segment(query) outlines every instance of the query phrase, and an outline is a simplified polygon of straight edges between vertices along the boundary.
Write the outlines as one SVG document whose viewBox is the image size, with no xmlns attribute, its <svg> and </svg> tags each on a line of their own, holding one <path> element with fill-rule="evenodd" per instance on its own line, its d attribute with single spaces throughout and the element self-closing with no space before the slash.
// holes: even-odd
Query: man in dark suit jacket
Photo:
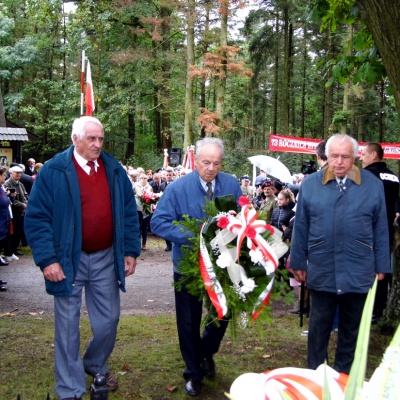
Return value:
<svg viewBox="0 0 400 400">
<path fill-rule="evenodd" d="M 35 160 L 33 158 L 29 158 L 28 160 L 27 167 L 25 169 L 25 173 L 30 176 L 33 176 L 34 174 Z"/>
</svg>

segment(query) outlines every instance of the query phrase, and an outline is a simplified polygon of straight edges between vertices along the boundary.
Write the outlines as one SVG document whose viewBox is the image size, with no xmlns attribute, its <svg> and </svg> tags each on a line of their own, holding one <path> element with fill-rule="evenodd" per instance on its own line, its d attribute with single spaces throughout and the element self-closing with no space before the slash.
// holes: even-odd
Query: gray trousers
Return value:
<svg viewBox="0 0 400 400">
<path fill-rule="evenodd" d="M 54 297 L 55 313 L 55 359 L 56 393 L 61 399 L 75 396 L 79 399 L 86 391 L 86 380 L 85 371 L 92 375 L 99 373 L 107 373 L 107 360 L 113 349 L 115 343 L 120 311 L 120 298 L 118 284 L 114 270 L 114 254 L 113 247 L 108 249 L 89 254 L 82 251 L 78 272 L 74 284 L 72 295 L 68 297 Z M 90 321 L 93 336 L 89 343 L 82 360 L 80 353 L 80 314 L 82 302 L 82 292 L 85 288 L 85 299 Z"/>
</svg>

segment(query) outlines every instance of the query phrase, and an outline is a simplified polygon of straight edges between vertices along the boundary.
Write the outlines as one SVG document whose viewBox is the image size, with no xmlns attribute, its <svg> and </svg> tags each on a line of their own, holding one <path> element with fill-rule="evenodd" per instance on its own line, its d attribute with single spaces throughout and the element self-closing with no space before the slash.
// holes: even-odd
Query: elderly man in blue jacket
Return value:
<svg viewBox="0 0 400 400">
<path fill-rule="evenodd" d="M 385 199 L 381 181 L 372 174 L 353 165 L 358 152 L 358 142 L 348 135 L 338 134 L 329 138 L 326 144 L 326 152 L 328 159 L 328 167 L 306 177 L 300 187 L 291 250 L 291 264 L 295 278 L 300 282 L 306 281 L 311 297 L 311 308 L 308 338 L 308 367 L 314 370 L 325 361 L 331 329 L 337 306 L 339 310 L 338 339 L 333 369 L 349 374 L 353 360 L 359 327 L 366 296 L 377 274 L 378 279 L 383 279 L 385 273 L 390 273 L 390 267 Z"/>
<path fill-rule="evenodd" d="M 236 178 L 220 171 L 224 154 L 224 149 L 222 141 L 216 138 L 204 138 L 196 143 L 196 157 L 195 161 L 196 169 L 192 172 L 180 178 L 168 185 L 158 204 L 151 221 L 152 232 L 161 237 L 173 243 L 172 254 L 174 269 L 174 282 L 181 280 L 179 264 L 182 257 L 181 246 L 189 244 L 187 232 L 182 231 L 182 227 L 174 225 L 172 221 L 182 221 L 184 215 L 197 219 L 202 219 L 207 217 L 202 208 L 207 197 L 211 200 L 218 196 L 233 195 L 238 199 L 242 194 L 239 183 Z M 200 335 L 200 327 L 202 315 L 202 301 L 188 293 L 187 288 L 179 291 L 175 290 L 175 301 L 178 333 L 181 352 L 186 365 L 186 369 L 183 375 L 186 382 L 184 389 L 189 396 L 196 396 L 200 394 L 202 389 L 202 380 L 204 376 L 211 378 L 215 377 L 215 367 L 213 356 L 218 350 L 228 324 L 228 320 L 221 320 L 219 328 L 212 324 L 207 325 L 201 338 Z"/>
<path fill-rule="evenodd" d="M 107 387 L 111 390 L 116 390 L 118 386 L 117 380 L 108 369 L 107 360 L 113 349 L 115 343 L 120 311 L 119 289 L 125 292 L 125 277 L 135 273 L 136 259 L 140 254 L 139 223 L 131 184 L 126 173 L 118 161 L 106 153 L 101 151 L 104 139 L 104 129 L 99 120 L 92 117 L 82 117 L 74 120 L 71 137 L 74 145 L 45 163 L 35 181 L 25 219 L 25 231 L 35 262 L 43 272 L 47 292 L 54 296 L 55 312 L 55 358 L 56 394 L 63 400 L 80 399 L 86 391 L 86 381 L 85 372 L 93 376 L 100 374 L 105 375 Z M 83 288 L 85 288 L 85 297 L 93 335 L 82 360 L 79 353 L 80 345 L 79 323 Z"/>
</svg>

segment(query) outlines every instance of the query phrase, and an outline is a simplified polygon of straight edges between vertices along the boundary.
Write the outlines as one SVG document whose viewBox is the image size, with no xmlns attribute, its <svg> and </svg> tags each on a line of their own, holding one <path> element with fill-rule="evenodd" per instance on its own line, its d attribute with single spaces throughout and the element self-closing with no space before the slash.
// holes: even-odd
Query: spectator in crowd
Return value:
<svg viewBox="0 0 400 400">
<path fill-rule="evenodd" d="M 146 171 L 146 174 L 148 179 L 148 183 L 150 183 L 150 185 L 153 180 L 153 176 L 154 174 L 153 170 L 150 169 Z"/>
<path fill-rule="evenodd" d="M 160 173 L 156 173 L 153 175 L 153 179 L 151 183 L 150 181 L 150 185 L 152 186 L 153 193 L 159 193 L 163 191 L 162 189 L 161 182 L 161 177 Z"/>
<path fill-rule="evenodd" d="M 273 181 L 273 191 L 275 196 L 278 197 L 279 194 L 284 187 L 284 185 L 279 179 L 275 179 L 277 180 Z"/>
<path fill-rule="evenodd" d="M 394 228 L 393 223 L 395 219 L 395 205 L 399 195 L 399 178 L 389 169 L 387 167 L 386 163 L 382 161 L 384 156 L 384 151 L 379 143 L 367 142 L 361 151 L 360 160 L 362 163 L 362 167 L 373 174 L 382 181 L 385 198 L 387 221 L 389 233 L 389 239 L 388 246 L 392 252 L 394 236 Z M 392 281 L 392 273 L 387 273 L 384 278 L 378 282 L 377 292 L 375 299 L 372 322 L 377 323 L 381 317 L 386 306 L 389 287 Z"/>
<path fill-rule="evenodd" d="M 266 172 L 262 170 L 260 170 L 260 174 L 256 176 L 255 182 L 255 186 L 256 188 L 261 186 L 261 185 L 268 177 Z"/>
<path fill-rule="evenodd" d="M 160 191 L 164 192 L 166 190 L 167 186 L 171 184 L 173 181 L 173 169 L 171 168 L 166 168 L 163 172 L 165 176 L 165 180 L 161 182 L 160 189 Z M 172 251 L 172 243 L 169 239 L 165 239 L 166 246 L 165 249 L 166 252 Z"/>
<path fill-rule="evenodd" d="M 326 140 L 319 142 L 318 145 L 316 147 L 316 152 L 317 162 L 319 166 L 320 169 L 325 167 L 327 164 L 326 145 Z"/>
<path fill-rule="evenodd" d="M 132 184 L 133 189 L 138 182 L 138 173 L 136 169 L 131 169 L 133 170 L 129 170 L 128 173 L 129 178 Z"/>
<path fill-rule="evenodd" d="M 290 219 L 296 214 L 293 210 L 295 203 L 295 199 L 293 194 L 290 189 L 283 189 L 278 193 L 277 199 L 278 207 L 274 208 L 272 212 L 270 224 L 282 231 L 284 231 L 289 224 Z"/>
<path fill-rule="evenodd" d="M 270 224 L 273 211 L 278 205 L 277 199 L 273 191 L 273 181 L 265 181 L 261 186 L 264 196 L 264 200 L 261 201 L 259 207 L 259 213 L 268 224 Z"/>
<path fill-rule="evenodd" d="M 40 169 L 43 165 L 42 163 L 35 163 L 34 172 L 35 173 L 31 176 L 32 182 L 34 182 Z"/>
<path fill-rule="evenodd" d="M 34 175 L 35 174 L 34 169 L 36 163 L 35 160 L 36 159 L 30 158 L 28 160 L 27 166 L 25 170 L 25 173 L 30 176 Z"/>
<path fill-rule="evenodd" d="M 6 181 L 4 186 L 11 192 L 14 199 L 12 203 L 13 229 L 13 233 L 10 238 L 12 256 L 6 257 L 6 262 L 18 260 L 18 256 L 24 255 L 18 248 L 20 245 L 24 230 L 24 219 L 28 201 L 28 194 L 24 186 L 20 181 L 23 170 L 18 164 L 13 166 L 9 169 L 10 177 Z"/>
<path fill-rule="evenodd" d="M 139 176 L 142 174 L 145 174 L 145 170 L 141 167 L 137 167 L 136 169 Z"/>
<path fill-rule="evenodd" d="M 144 212 L 143 205 L 140 199 L 145 193 L 152 193 L 153 191 L 152 186 L 148 182 L 148 176 L 142 173 L 139 177 L 139 182 L 135 186 L 135 195 L 136 199 L 137 209 L 139 220 L 142 244 L 142 250 L 146 250 L 148 231 L 149 226 L 151 217 L 151 213 L 147 214 Z"/>
<path fill-rule="evenodd" d="M 245 175 L 241 177 L 241 187 L 242 195 L 246 197 L 251 200 L 254 198 L 254 190 L 253 186 L 250 185 L 250 177 L 246 175 Z"/>
<path fill-rule="evenodd" d="M 306 282 L 311 296 L 311 307 L 308 338 L 308 368 L 315 369 L 325 361 L 331 331 L 337 306 L 339 310 L 338 339 L 333 369 L 348 374 L 352 365 L 360 322 L 367 294 L 373 283 L 376 275 L 381 279 L 390 271 L 388 236 L 385 201 L 382 182 L 367 171 L 357 168 L 354 164 L 358 151 L 358 142 L 346 134 L 339 134 L 331 137 L 326 144 L 326 152 L 328 159 L 328 166 L 306 177 L 301 184 L 296 209 L 296 216 L 292 239 L 290 264 L 297 282 Z"/>
<path fill-rule="evenodd" d="M 172 256 L 174 268 L 174 281 L 178 282 L 182 278 L 179 266 L 182 255 L 181 246 L 189 244 L 187 233 L 182 231 L 182 227 L 175 225 L 174 221 L 183 220 L 183 215 L 187 215 L 191 218 L 201 219 L 206 216 L 203 209 L 206 198 L 213 199 L 218 196 L 234 195 L 237 200 L 241 195 L 240 185 L 236 179 L 230 175 L 220 171 L 224 154 L 223 142 L 219 139 L 208 137 L 196 142 L 196 169 L 192 172 L 181 178 L 168 187 L 159 201 L 151 222 L 152 231 L 157 235 L 174 242 Z M 204 376 L 211 378 L 215 377 L 215 365 L 213 357 L 218 350 L 229 320 L 222 319 L 218 327 L 211 323 L 206 325 L 203 335 L 200 336 L 203 302 L 190 294 L 185 286 L 181 290 L 175 289 L 175 302 L 178 333 L 181 352 L 186 365 L 183 375 L 186 382 L 184 388 L 186 393 L 191 396 L 198 396 L 202 390 L 202 381 Z"/>
<path fill-rule="evenodd" d="M 9 197 L 10 193 L 9 190 L 4 190 L 3 185 L 6 179 L 6 167 L 0 167 L 0 249 L 4 249 L 5 259 L 0 255 L 0 266 L 5 266 L 9 264 L 9 262 L 5 260 L 12 255 L 10 246 L 9 242 L 9 238 L 11 219 L 11 202 Z M 4 287 L 3 291 L 7 290 L 5 286 L 7 282 L 0 281 L 0 287 Z"/>
<path fill-rule="evenodd" d="M 85 116 L 74 120 L 71 137 L 73 146 L 46 162 L 39 174 L 33 187 L 25 223 L 26 233 L 36 265 L 40 267 L 44 275 L 47 292 L 54 296 L 55 332 L 54 342 L 56 393 L 59 398 L 64 400 L 81 399 L 87 389 L 85 373 L 94 377 L 99 373 L 105 375 L 105 384 L 109 390 L 117 390 L 118 381 L 108 368 L 107 362 L 115 343 L 120 312 L 120 300 L 119 289 L 125 291 L 125 278 L 135 272 L 137 258 L 140 254 L 139 223 L 131 184 L 124 169 L 116 159 L 102 151 L 104 128 L 98 119 Z M 80 318 L 83 288 L 93 336 L 82 359 L 80 355 Z"/>
</svg>

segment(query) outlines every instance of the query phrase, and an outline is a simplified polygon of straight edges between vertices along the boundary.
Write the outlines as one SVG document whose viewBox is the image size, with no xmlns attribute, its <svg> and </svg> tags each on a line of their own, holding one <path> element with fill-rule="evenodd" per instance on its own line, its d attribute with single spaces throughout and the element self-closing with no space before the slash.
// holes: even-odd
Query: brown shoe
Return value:
<svg viewBox="0 0 400 400">
<path fill-rule="evenodd" d="M 106 380 L 106 384 L 107 388 L 111 391 L 113 391 L 117 390 L 118 386 L 119 386 L 118 383 L 117 379 L 109 370 L 105 375 Z"/>
<path fill-rule="evenodd" d="M 146 245 L 147 244 L 143 244 L 142 246 L 142 250 L 145 250 L 143 251 L 147 250 Z"/>
</svg>

